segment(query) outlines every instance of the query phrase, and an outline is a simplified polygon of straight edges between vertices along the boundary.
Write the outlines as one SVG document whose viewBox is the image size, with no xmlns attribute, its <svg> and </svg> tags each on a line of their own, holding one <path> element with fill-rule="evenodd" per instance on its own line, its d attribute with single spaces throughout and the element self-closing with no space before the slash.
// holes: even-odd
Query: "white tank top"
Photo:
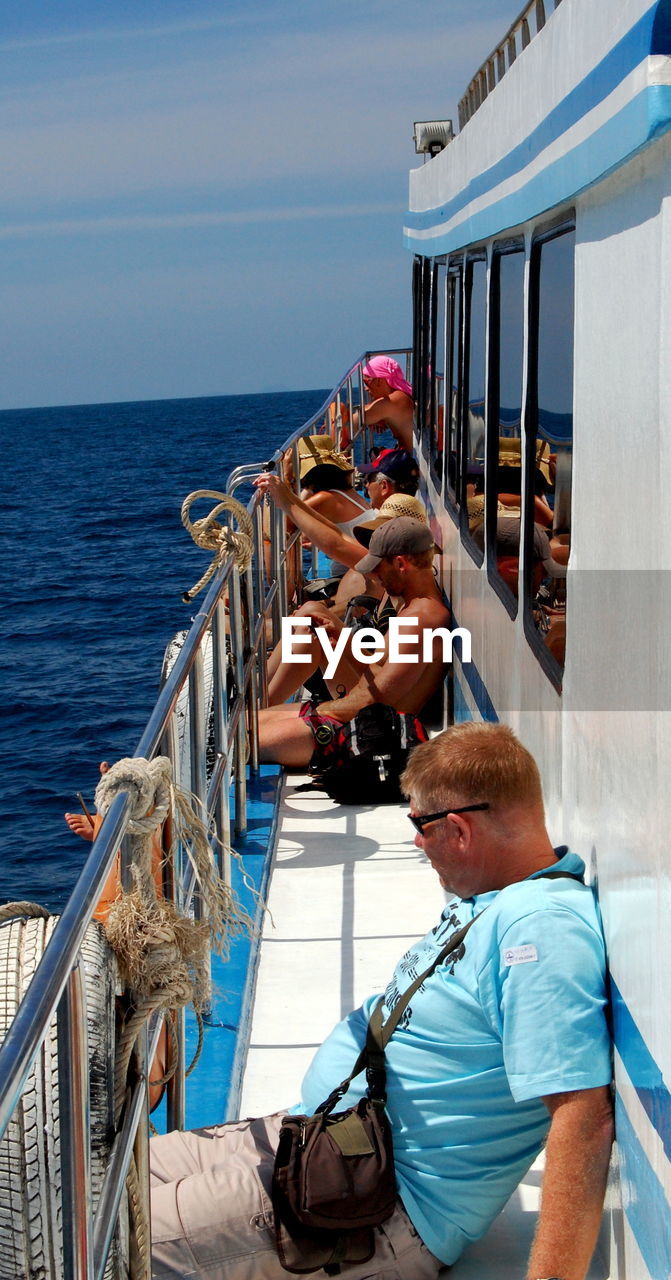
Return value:
<svg viewBox="0 0 671 1280">
<path fill-rule="evenodd" d="M 348 493 L 341 491 L 341 496 L 346 497 L 358 510 L 358 515 L 348 521 L 340 522 L 334 522 L 342 533 L 346 536 L 351 536 L 355 527 L 369 520 L 374 518 L 374 513 L 372 508 L 368 506 L 362 507 L 359 501 Z"/>
</svg>

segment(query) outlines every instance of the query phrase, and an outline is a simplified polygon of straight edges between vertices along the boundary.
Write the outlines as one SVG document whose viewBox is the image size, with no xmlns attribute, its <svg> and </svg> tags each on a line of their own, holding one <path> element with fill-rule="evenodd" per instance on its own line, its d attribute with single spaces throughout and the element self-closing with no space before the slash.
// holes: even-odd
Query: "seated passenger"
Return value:
<svg viewBox="0 0 671 1280">
<path fill-rule="evenodd" d="M 325 650 L 314 630 L 300 629 L 306 640 L 296 649 L 306 657 L 302 662 L 278 662 L 270 683 L 271 706 L 259 712 L 259 738 L 260 758 L 294 767 L 306 767 L 312 757 L 319 718 L 345 724 L 366 706 L 378 701 L 401 712 L 419 714 L 440 684 L 444 668 L 442 643 L 438 636 L 433 642 L 431 660 L 424 661 L 422 641 L 424 629 L 448 628 L 450 616 L 433 573 L 434 541 L 429 526 L 409 517 L 396 517 L 373 531 L 368 553 L 355 565 L 360 572 L 377 576 L 385 590 L 402 601 L 396 617 L 418 620 L 403 642 L 403 656 L 390 661 L 388 636 L 384 638 L 382 655 L 371 665 L 357 660 L 348 640 L 334 670 L 329 670 L 326 681 L 334 699 L 320 704 L 316 713 L 311 704 L 284 703 L 317 669 L 328 668 Z M 316 626 L 323 628 L 332 647 L 338 642 L 344 626 L 328 609 L 313 605 L 303 607 L 302 616 L 313 618 Z"/>
<path fill-rule="evenodd" d="M 423 503 L 416 497 L 401 493 L 396 493 L 385 499 L 378 511 L 374 509 L 369 513 L 372 518 L 358 525 L 355 534 L 357 541 L 367 547 L 374 528 L 378 526 L 380 519 L 387 520 L 397 516 L 407 516 L 428 523 L 428 516 Z M 383 589 L 376 578 L 366 577 L 350 567 L 342 578 L 331 606 L 338 617 L 342 617 L 353 597 L 366 594 L 380 599 L 384 594 Z"/>
<path fill-rule="evenodd" d="M 263 472 L 254 481 L 255 486 L 286 513 L 293 525 L 300 529 L 305 537 L 333 559 L 341 562 L 353 569 L 361 558 L 361 545 L 355 538 L 344 533 L 336 524 L 300 498 L 290 486 L 273 472 Z M 391 499 L 403 499 L 403 510 L 393 512 L 426 519 L 426 513 L 422 503 L 407 493 L 397 492 L 395 482 L 381 473 L 380 483 L 373 483 L 372 503 L 374 510 L 368 509 L 366 522 Z M 403 461 L 392 460 L 387 464 L 407 477 L 411 469 L 416 471 L 416 464 L 402 451 L 386 451 L 392 453 L 403 453 Z M 412 480 L 406 478 L 406 483 L 413 484 Z"/>
<path fill-rule="evenodd" d="M 390 429 L 403 449 L 411 453 L 413 444 L 414 406 L 411 385 L 407 382 L 397 361 L 388 356 L 375 356 L 365 365 L 363 371 L 364 386 L 373 399 L 363 407 L 364 424 L 376 430 Z M 356 410 L 354 416 L 354 426 L 357 431 L 360 425 L 360 411 Z"/>
<path fill-rule="evenodd" d="M 360 465 L 358 469 L 363 477 L 369 499 L 373 507 L 380 507 L 386 498 L 395 493 L 404 493 L 414 496 L 417 492 L 419 481 L 419 468 L 416 461 L 409 452 L 403 449 L 386 449 L 380 451 L 371 461 Z"/>
<path fill-rule="evenodd" d="M 281 507 L 309 540 L 326 554 L 348 566 L 347 572 L 343 575 L 335 597 L 327 603 L 307 602 L 295 610 L 293 616 L 330 617 L 343 618 L 350 601 L 354 596 L 365 595 L 383 601 L 383 616 L 388 616 L 389 610 L 383 585 L 375 575 L 359 573 L 355 567 L 361 559 L 362 547 L 368 545 L 369 538 L 362 536 L 363 525 L 359 525 L 355 531 L 357 538 L 345 534 L 335 525 L 300 499 L 291 487 L 272 472 L 263 472 L 253 483 L 274 503 Z M 427 522 L 426 510 L 420 500 L 408 494 L 393 493 L 386 497 L 379 514 L 389 519 L 396 515 L 405 515 Z M 270 656 L 268 667 L 270 680 L 269 695 L 270 705 L 284 702 L 297 687 L 291 678 L 287 687 L 280 671 L 280 650 L 279 645 Z"/>
<path fill-rule="evenodd" d="M 599 1231 L 613 1131 L 604 941 L 594 894 L 583 882 L 585 863 L 565 846 L 553 849 L 545 825 L 541 784 L 534 760 L 506 725 L 464 723 L 415 748 L 403 777 L 417 844 L 449 896 L 437 924 L 400 959 L 386 987 L 383 1017 L 388 1020 L 396 1003 L 409 997 L 401 1025 L 386 1045 L 387 1085 L 386 1111 L 391 1128 L 398 1196 L 393 1216 L 376 1229 L 373 1259 L 342 1267 L 343 1280 L 432 1280 L 488 1229 L 544 1145 L 546 1153 L 541 1205 L 526 1276 L 585 1280 Z M 155 1137 L 151 1140 L 153 1280 L 233 1280 L 234 1276 L 284 1280 L 272 1226 L 270 1184 L 283 1112 L 272 1116 Z M 297 1112 L 311 1114 L 354 1067 L 378 993 L 337 1025 L 320 1046 L 305 1076 Z M 455 934 L 474 921 L 446 963 L 433 964 Z M 353 1106 L 366 1090 L 365 1078 L 358 1076 L 340 1106 Z M 425 978 L 410 997 L 411 983 L 424 973 Z"/>
<path fill-rule="evenodd" d="M 371 508 L 369 502 L 355 491 L 353 484 L 354 467 L 346 456 L 336 451 L 331 436 L 304 437 L 298 444 L 300 476 L 307 506 L 332 522 L 346 535 L 350 535 L 356 526 L 370 518 Z M 341 577 L 348 567 L 334 560 L 330 567 L 330 576 Z"/>
</svg>

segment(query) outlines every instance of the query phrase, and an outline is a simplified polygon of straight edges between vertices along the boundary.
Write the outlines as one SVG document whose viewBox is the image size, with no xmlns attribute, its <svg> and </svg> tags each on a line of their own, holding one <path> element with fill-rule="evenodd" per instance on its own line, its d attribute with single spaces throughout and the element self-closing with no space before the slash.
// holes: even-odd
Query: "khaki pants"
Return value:
<svg viewBox="0 0 671 1280">
<path fill-rule="evenodd" d="M 283 1112 L 272 1116 L 187 1132 L 176 1132 L 155 1138 L 150 1142 L 152 1195 L 153 1280 L 284 1280 L 288 1279 L 275 1250 L 270 1186 L 275 1152 Z M 374 1257 L 367 1263 L 344 1266 L 341 1274 L 349 1280 L 434 1280 L 442 1266 L 418 1237 L 399 1201 L 392 1217 L 376 1230 L 377 1243 Z M 316 1276 L 326 1277 L 321 1269 Z"/>
</svg>

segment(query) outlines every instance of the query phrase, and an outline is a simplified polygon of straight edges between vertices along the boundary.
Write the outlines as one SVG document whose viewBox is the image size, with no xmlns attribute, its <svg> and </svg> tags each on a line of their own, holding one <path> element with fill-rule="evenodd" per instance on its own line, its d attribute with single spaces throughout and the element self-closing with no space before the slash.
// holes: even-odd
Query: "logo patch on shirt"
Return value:
<svg viewBox="0 0 671 1280">
<path fill-rule="evenodd" d="M 538 960 L 537 950 L 534 944 L 525 944 L 516 947 L 508 948 L 502 950 L 502 958 L 505 965 L 510 966 L 534 962 Z"/>
</svg>

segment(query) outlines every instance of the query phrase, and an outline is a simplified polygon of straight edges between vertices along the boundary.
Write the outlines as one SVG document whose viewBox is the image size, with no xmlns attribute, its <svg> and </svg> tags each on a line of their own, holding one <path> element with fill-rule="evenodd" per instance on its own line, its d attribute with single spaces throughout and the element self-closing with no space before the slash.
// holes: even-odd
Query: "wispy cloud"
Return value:
<svg viewBox="0 0 671 1280">
<path fill-rule="evenodd" d="M 88 44 L 98 46 L 102 44 L 124 42 L 136 40 L 144 42 L 165 37 L 171 38 L 212 33 L 233 27 L 245 20 L 242 15 L 229 15 L 213 18 L 188 20 L 171 23 L 117 27 L 102 27 L 64 32 L 53 32 L 10 40 L 0 40 L 0 55 L 14 52 L 55 49 Z"/>
<path fill-rule="evenodd" d="M 414 119 L 446 117 L 476 67 L 518 11 L 519 0 L 422 0 L 420 21 L 403 0 L 339 0 L 334 4 L 305 0 L 118 0 L 62 0 L 56 7 L 25 0 L 2 22 L 0 101 L 0 223 L 4 299 L 5 402 L 28 403 L 204 393 L 254 387 L 262 348 L 266 377 L 306 385 L 332 376 L 364 346 L 394 342 L 409 329 L 409 257 L 400 248 L 408 169 L 416 163 L 411 138 Z"/>
<path fill-rule="evenodd" d="M 340 219 L 403 213 L 399 202 L 369 201 L 357 204 L 244 209 L 215 212 L 199 212 L 108 216 L 30 221 L 19 223 L 0 225 L 0 240 L 23 239 L 46 236 L 71 236 L 154 231 L 177 231 L 256 223 L 284 223 L 320 219 Z"/>
<path fill-rule="evenodd" d="M 262 40 L 225 40 L 216 35 L 205 49 L 172 42 L 159 54 L 153 46 L 132 68 L 122 58 L 104 66 L 86 61 L 77 73 L 65 66 L 57 79 L 47 77 L 18 93 L 15 86 L 4 94 L 0 130 L 0 167 L 4 175 L 0 200 L 9 221 L 16 222 L 20 204 L 58 205 L 61 214 L 82 202 L 133 199 L 140 195 L 154 206 L 168 194 L 174 208 L 176 191 L 189 189 L 202 204 L 203 192 L 237 192 L 242 202 L 255 201 L 254 186 L 265 189 L 269 201 L 288 202 L 282 184 L 301 183 L 297 200 L 311 200 L 310 185 L 338 186 L 347 200 L 352 184 L 364 182 L 372 192 L 383 181 L 405 186 L 404 171 L 413 163 L 412 120 L 448 115 L 447 93 L 465 88 L 465 72 L 457 72 L 467 41 L 463 31 L 427 43 L 425 31 L 404 32 L 394 27 L 381 29 L 375 40 L 375 63 L 363 38 L 336 46 L 325 32 L 270 30 Z M 488 48 L 492 37 L 490 20 L 481 43 Z"/>
</svg>

